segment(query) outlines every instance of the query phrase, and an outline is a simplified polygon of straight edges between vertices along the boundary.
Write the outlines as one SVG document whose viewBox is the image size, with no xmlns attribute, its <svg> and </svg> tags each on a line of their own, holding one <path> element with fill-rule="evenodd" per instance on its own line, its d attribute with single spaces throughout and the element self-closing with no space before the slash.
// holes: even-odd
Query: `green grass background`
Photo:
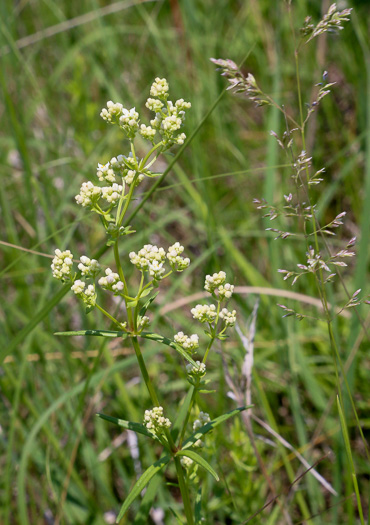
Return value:
<svg viewBox="0 0 370 525">
<path fill-rule="evenodd" d="M 57 247 L 90 256 L 105 245 L 104 233 L 96 217 L 78 208 L 73 199 L 83 181 L 94 176 L 96 165 L 128 150 L 117 129 L 107 126 L 98 115 L 107 100 L 121 101 L 125 107 L 135 107 L 147 120 L 144 104 L 155 76 L 168 78 L 172 100 L 182 97 L 192 103 L 184 131 L 190 136 L 227 85 L 208 58 L 231 58 L 238 63 L 250 52 L 243 71 L 253 73 L 259 84 L 294 113 L 297 105 L 292 37 L 285 2 L 217 0 L 122 2 L 49 0 L 21 1 L 2 0 L 0 4 L 1 157 L 0 212 L 1 237 L 0 254 L 1 303 L 0 310 L 1 375 L 0 440 L 0 524 L 109 524 L 109 513 L 117 513 L 140 468 L 148 467 L 158 453 L 139 438 L 139 464 L 134 462 L 126 433 L 95 417 L 97 411 L 139 422 L 150 403 L 130 348 L 117 341 L 54 337 L 55 331 L 108 326 L 97 311 L 86 317 L 82 306 L 51 277 L 49 257 Z M 153 315 L 153 330 L 169 337 L 181 329 L 196 331 L 188 312 L 193 303 L 162 316 L 159 308 L 202 289 L 204 274 L 224 269 L 235 285 L 291 290 L 276 271 L 305 261 L 305 241 L 274 241 L 252 200 L 263 197 L 276 204 L 292 188 L 290 169 L 276 167 L 287 162 L 268 131 L 284 132 L 284 118 L 273 108 L 255 108 L 246 98 L 225 93 L 157 191 L 147 201 L 132 223 L 137 234 L 126 238 L 121 248 L 122 259 L 146 242 L 168 245 L 180 239 L 193 263 L 188 271 L 162 286 L 157 309 Z M 339 493 L 334 497 L 308 473 L 292 489 L 289 484 L 304 471 L 298 459 L 264 428 L 252 422 L 257 445 L 278 499 L 250 523 L 287 523 L 283 505 L 294 524 L 359 524 L 336 404 L 335 372 L 324 322 L 283 320 L 277 301 L 306 313 L 307 305 L 262 294 L 257 318 L 252 393 L 255 414 L 298 450 Z M 368 265 L 370 181 L 370 57 L 366 34 L 367 2 L 355 2 L 352 19 L 339 36 L 328 35 L 303 50 L 301 61 L 303 100 L 309 102 L 313 85 L 320 81 L 324 69 L 336 84 L 312 120 L 307 140 L 315 169 L 326 167 L 325 182 L 316 190 L 318 213 L 322 223 L 347 210 L 346 222 L 331 242 L 335 248 L 357 235 L 357 255 L 343 275 L 348 290 L 366 289 Z M 217 429 L 207 441 L 205 456 L 222 477 L 219 483 L 199 471 L 203 495 L 202 514 L 208 524 L 240 524 L 260 509 L 272 493 L 259 466 L 242 420 L 238 418 Z M 338 318 L 334 325 L 344 363 L 351 356 L 348 379 L 365 436 L 369 438 L 369 343 L 357 318 Z M 225 377 L 221 353 L 238 384 L 245 350 L 234 332 L 228 342 L 212 354 L 208 373 L 218 393 L 203 397 L 199 406 L 213 417 L 235 407 Z M 146 340 L 147 363 L 169 416 L 174 418 L 186 390 L 183 367 L 177 355 Z M 181 511 L 178 490 L 157 480 L 122 523 L 151 523 L 144 506 L 155 496 L 154 505 L 164 510 L 164 524 L 176 523 L 169 506 Z M 370 467 L 348 404 L 347 424 L 366 517 L 368 505 Z M 294 25 L 299 28 L 308 13 L 317 21 L 330 3 L 294 1 Z M 241 327 L 248 331 L 248 320 L 258 295 L 246 294 L 234 297 Z M 339 283 L 329 288 L 331 302 L 341 306 L 347 298 Z M 301 280 L 294 290 L 316 297 L 313 280 Z M 113 257 L 108 251 L 101 262 L 112 265 Z M 358 310 L 369 327 L 367 307 Z M 169 469 L 165 482 L 174 482 L 174 472 Z M 162 159 L 163 171 L 172 157 Z M 106 296 L 106 307 L 115 308 Z"/>
</svg>

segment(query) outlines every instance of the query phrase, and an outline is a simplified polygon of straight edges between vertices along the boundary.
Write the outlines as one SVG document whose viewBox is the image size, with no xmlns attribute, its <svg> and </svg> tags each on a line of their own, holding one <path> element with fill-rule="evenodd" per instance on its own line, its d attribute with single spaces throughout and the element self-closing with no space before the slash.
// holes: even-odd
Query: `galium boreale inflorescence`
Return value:
<svg viewBox="0 0 370 525">
<path fill-rule="evenodd" d="M 216 302 L 211 304 L 199 304 L 191 309 L 191 313 L 194 319 L 207 326 L 205 333 L 210 339 L 212 344 L 215 339 L 223 340 L 226 336 L 225 332 L 229 327 L 233 327 L 236 321 L 236 310 L 229 311 L 224 305 L 232 296 L 234 290 L 234 286 L 226 282 L 226 274 L 223 270 L 212 275 L 206 275 L 204 288 Z M 186 370 L 188 377 L 188 381 L 193 385 L 199 386 L 206 383 L 202 380 L 206 373 L 206 361 L 210 348 L 210 344 L 203 357 L 202 361 L 197 360 L 195 363 L 186 365 Z M 190 355 L 194 355 L 199 347 L 199 337 L 196 333 L 189 336 L 180 331 L 174 337 L 174 342 L 178 345 Z"/>
<path fill-rule="evenodd" d="M 179 133 L 185 119 L 185 111 L 192 106 L 181 98 L 174 103 L 169 100 L 169 86 L 166 79 L 156 78 L 150 89 L 150 95 L 145 106 L 156 114 L 149 125 L 140 122 L 139 114 L 135 108 L 125 109 L 122 104 L 109 101 L 100 114 L 105 121 L 120 128 L 130 145 L 129 154 L 120 154 L 104 164 L 98 164 L 96 173 L 99 184 L 89 181 L 83 183 L 75 199 L 78 204 L 91 210 L 100 216 L 108 237 L 108 244 L 113 245 L 120 236 L 133 233 L 129 227 L 122 226 L 124 217 L 133 196 L 134 190 L 146 177 L 155 177 L 161 175 L 150 170 L 159 155 L 174 145 L 183 144 L 186 137 L 184 133 Z M 101 271 L 98 261 L 82 256 L 78 265 L 79 274 L 73 270 L 73 255 L 69 250 L 63 251 L 56 249 L 52 266 L 53 276 L 61 281 L 70 283 L 72 291 L 90 308 L 95 307 L 97 296 L 95 285 L 96 278 Z M 185 248 L 178 242 L 166 249 L 148 244 L 137 253 L 131 252 L 129 256 L 131 262 L 141 271 L 142 275 L 147 274 L 149 281 L 138 293 L 139 297 L 150 288 L 150 283 L 156 283 L 169 275 L 174 271 L 181 272 L 189 266 L 191 259 L 180 256 Z M 98 283 L 101 288 L 125 299 L 129 298 L 124 279 L 119 271 L 106 268 Z M 151 143 L 149 151 L 140 159 L 136 153 L 134 139 L 138 135 Z"/>
<path fill-rule="evenodd" d="M 184 373 L 193 390 L 183 425 L 176 444 L 170 431 L 171 424 L 159 402 L 157 393 L 148 373 L 141 351 L 138 337 L 147 337 L 162 343 L 167 338 L 143 331 L 149 325 L 149 317 L 145 314 L 157 294 L 147 297 L 160 282 L 174 272 L 182 272 L 189 267 L 190 259 L 184 256 L 184 248 L 178 241 L 167 248 L 147 243 L 137 251 L 131 251 L 123 264 L 118 249 L 118 243 L 121 237 L 135 232 L 123 222 L 136 188 L 146 179 L 161 175 L 151 170 L 158 156 L 173 146 L 183 144 L 187 136 L 181 131 L 185 118 L 185 112 L 192 105 L 180 98 L 173 103 L 169 99 L 169 87 L 166 79 L 156 78 L 150 89 L 150 95 L 145 104 L 148 109 L 156 114 L 149 124 L 142 123 L 137 108 L 124 108 L 121 103 L 109 101 L 99 114 L 108 124 L 117 126 L 129 142 L 130 152 L 117 155 L 104 164 L 98 164 L 96 172 L 97 183 L 90 181 L 84 182 L 75 198 L 77 204 L 92 211 L 100 217 L 107 236 L 107 246 L 113 247 L 116 268 L 102 268 L 97 260 L 83 254 L 75 270 L 73 254 L 68 250 L 62 251 L 57 249 L 51 266 L 54 277 L 70 286 L 75 295 L 85 303 L 87 312 L 97 307 L 115 326 L 117 337 L 130 337 L 153 407 L 145 412 L 142 427 L 163 445 L 177 464 L 177 473 L 184 502 L 185 512 L 189 523 L 193 523 L 190 517 L 189 499 L 182 477 L 180 459 L 176 460 L 175 455 L 181 448 L 197 393 L 206 393 L 206 361 L 214 341 L 226 339 L 226 330 L 236 323 L 236 311 L 226 309 L 226 303 L 232 296 L 235 287 L 226 281 L 226 274 L 222 271 L 206 276 L 205 289 L 213 298 L 214 304 L 196 305 L 191 311 L 193 318 L 208 326 L 205 333 L 209 340 L 202 357 L 194 360 L 195 353 L 200 353 L 200 342 L 198 334 L 187 335 L 180 331 L 165 343 L 178 351 L 188 361 Z M 98 301 L 98 288 L 119 298 L 125 307 L 119 309 L 119 318 L 105 311 Z M 140 273 L 138 289 L 133 293 L 125 275 L 130 262 Z M 135 147 L 135 138 L 139 135 L 151 145 L 147 153 L 140 158 Z M 201 412 L 193 425 L 193 430 L 203 427 L 211 420 L 208 414 Z M 188 468 L 192 461 L 183 457 L 183 466 Z M 202 444 L 202 439 L 197 439 L 193 446 L 199 448 Z M 120 318 L 123 311 L 126 318 Z"/>
</svg>

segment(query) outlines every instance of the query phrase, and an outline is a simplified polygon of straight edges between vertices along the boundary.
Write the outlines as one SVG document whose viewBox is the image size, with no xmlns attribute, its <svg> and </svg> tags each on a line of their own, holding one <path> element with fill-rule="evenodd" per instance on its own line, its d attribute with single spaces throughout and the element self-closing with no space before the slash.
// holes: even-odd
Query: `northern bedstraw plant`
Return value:
<svg viewBox="0 0 370 525">
<path fill-rule="evenodd" d="M 348 425 L 346 421 L 341 382 L 344 381 L 345 386 L 368 459 L 370 459 L 367 442 L 364 437 L 346 375 L 333 328 L 334 318 L 344 309 L 355 308 L 362 303 L 370 303 L 364 295 L 360 299 L 361 289 L 357 290 L 352 294 L 348 293 L 339 269 L 347 266 L 346 260 L 356 255 L 353 249 L 357 238 L 349 239 L 342 248 L 333 250 L 328 241 L 329 236 L 335 236 L 335 229 L 343 224 L 346 212 L 342 212 L 325 225 L 320 225 L 314 202 L 315 196 L 313 189 L 323 181 L 325 168 L 313 170 L 313 153 L 306 151 L 306 135 L 307 125 L 312 115 L 318 108 L 323 98 L 328 95 L 335 82 L 330 82 L 327 71 L 323 71 L 321 81 L 315 84 L 315 99 L 303 105 L 300 66 L 300 55 L 304 48 L 318 36 L 326 32 L 337 32 L 343 29 L 343 23 L 349 21 L 351 9 L 338 10 L 336 4 L 332 4 L 323 19 L 315 25 L 310 17 L 306 18 L 298 36 L 294 28 L 290 0 L 287 4 L 294 43 L 294 58 L 298 105 L 296 114 L 289 111 L 263 90 L 251 73 L 245 75 L 231 59 L 210 59 L 218 66 L 230 84 L 228 89 L 244 94 L 258 106 L 274 106 L 284 115 L 285 130 L 281 137 L 274 129 L 270 132 L 290 162 L 292 187 L 288 195 L 284 195 L 282 203 L 276 205 L 261 199 L 254 199 L 258 209 L 266 210 L 264 216 L 273 221 L 280 217 L 289 222 L 294 230 L 287 231 L 276 228 L 267 228 L 277 234 L 276 239 L 288 239 L 295 236 L 303 236 L 306 241 L 306 260 L 297 264 L 297 270 L 278 269 L 286 281 L 292 279 L 293 285 L 304 276 L 313 276 L 323 309 L 329 337 L 336 377 L 338 414 L 348 459 L 350 473 L 356 498 L 360 522 L 364 525 L 364 518 L 360 494 L 348 434 Z M 327 287 L 338 276 L 347 294 L 347 302 L 335 313 L 329 305 L 327 295 Z M 284 317 L 294 316 L 298 320 L 312 317 L 283 305 L 279 305 L 284 311 Z"/>
<path fill-rule="evenodd" d="M 77 204 L 88 209 L 99 216 L 107 236 L 107 243 L 113 250 L 116 269 L 105 268 L 103 277 L 100 262 L 85 255 L 81 256 L 76 272 L 73 265 L 73 254 L 68 250 L 56 249 L 52 265 L 53 276 L 65 283 L 69 283 L 74 294 L 85 304 L 87 313 L 96 308 L 110 321 L 116 330 L 83 330 L 76 332 L 65 332 L 58 335 L 83 335 L 120 338 L 129 340 L 136 355 L 139 367 L 150 397 L 151 405 L 143 415 L 143 423 L 127 421 L 99 413 L 102 418 L 134 431 L 163 446 L 165 453 L 152 465 L 144 473 L 135 484 L 123 504 L 117 518 L 118 523 L 134 500 L 157 473 L 173 460 L 175 466 L 187 524 L 200 523 L 199 500 L 195 514 L 189 487 L 199 465 L 218 479 L 216 472 L 198 452 L 203 443 L 204 436 L 217 425 L 244 409 L 243 407 L 224 414 L 211 421 L 207 413 L 201 412 L 197 414 L 192 426 L 192 433 L 187 436 L 187 430 L 193 413 L 198 393 L 207 393 L 206 361 L 214 342 L 225 338 L 227 329 L 236 323 L 236 310 L 228 310 L 226 304 L 232 295 L 234 286 L 226 282 L 226 274 L 222 271 L 205 277 L 205 289 L 213 299 L 213 304 L 198 304 L 191 311 L 193 318 L 207 327 L 205 331 L 208 341 L 203 353 L 198 334 L 186 335 L 181 331 L 175 335 L 172 340 L 160 335 L 145 331 L 150 322 L 147 311 L 156 297 L 161 282 L 175 272 L 183 272 L 190 265 L 190 259 L 183 256 L 184 248 L 178 241 L 166 249 L 150 244 L 124 256 L 120 255 L 119 244 L 127 236 L 135 233 L 131 227 L 122 225 L 134 197 L 135 190 L 145 178 L 152 178 L 161 174 L 152 171 L 157 157 L 175 145 L 182 145 L 187 137 L 181 132 L 186 112 L 192 105 L 181 98 L 174 103 L 169 100 L 169 86 L 165 79 L 156 78 L 150 89 L 150 97 L 146 102 L 146 107 L 155 114 L 149 125 L 140 124 L 139 114 L 135 108 L 127 109 L 120 103 L 109 102 L 100 115 L 108 124 L 117 126 L 128 142 L 131 151 L 126 155 L 121 154 L 104 164 L 98 164 L 96 176 L 102 185 L 89 181 L 83 183 L 76 199 Z M 186 363 L 184 370 L 190 389 L 180 410 L 176 407 L 162 407 L 157 384 L 150 378 L 142 352 L 140 342 L 143 338 L 154 340 L 177 351 Z M 117 314 L 106 311 L 102 305 L 99 290 L 113 294 L 121 302 Z M 139 158 L 135 145 L 137 134 L 151 144 L 143 158 Z M 127 268 L 130 263 L 136 267 L 140 275 L 138 287 L 126 280 Z M 175 411 L 177 415 L 173 425 L 167 415 Z"/>
</svg>

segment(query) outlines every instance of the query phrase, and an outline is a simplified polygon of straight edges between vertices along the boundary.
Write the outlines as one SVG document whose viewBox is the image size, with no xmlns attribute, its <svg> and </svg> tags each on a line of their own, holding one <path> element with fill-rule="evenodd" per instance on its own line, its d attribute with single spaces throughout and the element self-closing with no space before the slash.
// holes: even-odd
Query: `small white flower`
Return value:
<svg viewBox="0 0 370 525">
<path fill-rule="evenodd" d="M 72 286 L 71 289 L 76 295 L 81 295 L 83 292 L 86 285 L 85 282 L 84 282 L 80 280 L 76 280 Z"/>
<path fill-rule="evenodd" d="M 195 366 L 190 363 L 186 365 L 186 370 L 189 375 L 196 377 L 202 377 L 205 375 L 206 371 L 206 364 L 199 361 L 196 361 L 196 366 Z"/>
<path fill-rule="evenodd" d="M 129 138 L 134 138 L 137 131 L 139 127 L 139 115 L 133 107 L 131 110 L 123 109 L 119 121 L 120 126 L 126 133 Z"/>
<path fill-rule="evenodd" d="M 185 133 L 182 133 L 178 135 L 175 139 L 175 144 L 180 145 L 184 144 L 186 137 Z"/>
<path fill-rule="evenodd" d="M 109 267 L 105 271 L 106 276 L 99 279 L 98 284 L 104 289 L 109 290 L 107 291 L 112 291 L 116 294 L 118 294 L 124 289 L 124 285 L 122 281 L 120 281 L 120 278 L 118 274 L 113 272 Z"/>
<path fill-rule="evenodd" d="M 164 249 L 160 247 L 160 248 L 154 245 L 148 244 L 143 247 L 138 253 L 132 252 L 129 253 L 130 262 L 136 266 L 139 269 L 143 271 L 149 271 L 149 265 L 156 261 L 163 264 L 165 261 L 166 254 Z"/>
<path fill-rule="evenodd" d="M 82 184 L 80 189 L 80 193 L 77 195 L 75 197 L 76 202 L 84 207 L 92 207 L 99 199 L 101 195 L 102 189 L 99 187 L 94 185 L 91 181 L 87 181 Z"/>
<path fill-rule="evenodd" d="M 207 275 L 205 281 L 205 287 L 204 285 L 205 290 L 209 292 L 209 293 L 213 293 L 217 287 L 218 287 L 224 283 L 226 279 L 226 274 L 223 270 L 219 272 L 212 275 Z"/>
<path fill-rule="evenodd" d="M 127 170 L 127 173 L 125 177 L 124 176 L 124 181 L 129 185 L 131 185 L 134 180 L 136 173 L 137 173 L 136 170 Z M 135 185 L 137 185 L 144 180 L 145 177 L 144 174 L 139 174 L 136 179 L 136 181 Z"/>
<path fill-rule="evenodd" d="M 156 113 L 159 112 L 164 105 L 160 100 L 151 98 L 148 98 L 145 105 L 147 108 Z"/>
<path fill-rule="evenodd" d="M 121 116 L 123 109 L 123 108 L 122 104 L 118 103 L 113 103 L 112 101 L 108 101 L 107 104 L 107 108 L 103 108 L 101 111 L 100 115 L 103 119 L 109 123 L 110 123 L 114 124 L 119 117 Z"/>
<path fill-rule="evenodd" d="M 220 285 L 217 289 L 218 291 L 218 295 L 221 300 L 224 299 L 230 299 L 232 296 L 234 289 L 234 285 L 228 284 L 230 283 L 225 283 L 224 285 Z"/>
<path fill-rule="evenodd" d="M 184 250 L 184 247 L 177 242 L 168 248 L 167 258 L 169 261 L 172 269 L 176 271 L 181 272 L 187 268 L 190 264 L 190 258 L 184 258 L 180 256 Z"/>
<path fill-rule="evenodd" d="M 178 130 L 181 126 L 182 122 L 181 118 L 178 117 L 174 115 L 164 118 L 161 124 L 162 129 L 168 132 L 173 132 Z"/>
<path fill-rule="evenodd" d="M 161 79 L 162 78 L 157 77 L 153 83 L 150 90 L 150 95 L 155 97 L 164 98 L 168 96 L 169 86 L 167 81 L 165 78 Z"/>
<path fill-rule="evenodd" d="M 93 259 L 89 259 L 89 258 L 85 256 L 81 256 L 80 259 L 80 264 L 78 264 L 78 268 L 81 272 L 82 276 L 90 277 L 94 278 L 100 271 L 100 266 L 97 260 Z"/>
<path fill-rule="evenodd" d="M 140 133 L 142 136 L 144 138 L 148 140 L 153 141 L 154 138 L 157 131 L 150 126 L 146 126 L 145 124 L 141 124 L 140 129 Z"/>
<path fill-rule="evenodd" d="M 153 260 L 155 261 L 149 263 L 149 272 L 150 276 L 154 277 L 155 280 L 159 280 L 162 279 L 163 275 L 165 272 L 165 268 L 163 267 L 163 263 L 161 263 L 156 260 Z"/>
<path fill-rule="evenodd" d="M 86 283 L 80 280 L 76 280 L 71 287 L 71 289 L 77 296 L 81 298 L 86 305 L 95 306 L 95 300 L 96 294 L 94 285 L 91 284 L 86 287 Z"/>
<path fill-rule="evenodd" d="M 109 204 L 113 204 L 113 205 L 117 204 L 121 196 L 123 188 L 122 185 L 119 185 L 115 183 L 111 185 L 113 186 L 109 186 L 101 188 L 101 197 L 106 200 Z"/>
<path fill-rule="evenodd" d="M 182 331 L 177 333 L 174 337 L 174 341 L 178 344 L 184 349 L 189 352 L 194 352 L 199 346 L 199 337 L 197 334 L 193 334 L 190 336 L 185 335 Z"/>
<path fill-rule="evenodd" d="M 230 311 L 229 311 L 225 308 L 223 308 L 220 313 L 220 318 L 223 319 L 224 322 L 226 326 L 230 326 L 230 327 L 234 326 L 234 325 L 236 321 L 236 310 Z"/>
<path fill-rule="evenodd" d="M 104 165 L 99 163 L 98 162 L 97 175 L 99 181 L 103 182 L 105 181 L 109 183 L 114 183 L 116 182 L 115 173 L 112 167 L 110 162 Z"/>
<path fill-rule="evenodd" d="M 154 435 L 158 435 L 162 433 L 164 429 L 170 428 L 171 424 L 170 419 L 163 417 L 163 407 L 159 406 L 160 407 L 155 407 L 151 410 L 146 410 L 144 414 L 144 424 L 148 430 L 150 430 Z"/>
<path fill-rule="evenodd" d="M 182 456 L 180 460 L 181 464 L 184 468 L 189 469 L 193 464 L 193 460 L 186 456 Z"/>
<path fill-rule="evenodd" d="M 198 416 L 198 419 L 195 420 L 193 424 L 193 430 L 195 431 L 199 429 L 206 424 L 211 421 L 209 414 L 201 411 Z M 204 445 L 202 439 L 198 439 L 194 444 L 193 446 L 196 447 L 203 447 Z"/>
<path fill-rule="evenodd" d="M 139 325 L 139 329 L 142 330 L 147 326 L 150 324 L 150 320 L 148 316 L 143 316 L 140 320 Z"/>
<path fill-rule="evenodd" d="M 194 319 L 196 319 L 203 323 L 205 322 L 212 323 L 215 319 L 217 316 L 216 306 L 214 304 L 208 305 L 201 305 L 197 304 L 195 308 L 191 309 L 191 313 L 192 313 Z"/>
<path fill-rule="evenodd" d="M 211 421 L 209 414 L 205 412 L 201 411 L 200 412 L 198 416 L 198 419 L 195 420 L 193 424 L 193 429 L 194 431 L 197 430 L 206 424 Z"/>
<path fill-rule="evenodd" d="M 179 99 L 175 102 L 175 105 L 178 111 L 183 111 L 186 109 L 190 109 L 191 107 L 191 103 L 189 102 L 185 102 L 183 98 Z"/>
<path fill-rule="evenodd" d="M 56 248 L 55 252 L 55 256 L 52 262 L 51 266 L 53 277 L 63 281 L 71 279 L 72 275 L 73 257 L 72 253 L 68 250 L 62 251 Z"/>
</svg>

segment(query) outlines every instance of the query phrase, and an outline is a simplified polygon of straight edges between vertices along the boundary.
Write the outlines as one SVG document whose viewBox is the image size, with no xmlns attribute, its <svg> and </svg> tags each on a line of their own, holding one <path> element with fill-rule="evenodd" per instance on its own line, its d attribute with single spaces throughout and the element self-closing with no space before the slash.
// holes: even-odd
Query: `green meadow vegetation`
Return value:
<svg viewBox="0 0 370 525">
<path fill-rule="evenodd" d="M 369 522 L 370 455 L 369 264 L 370 218 L 370 55 L 366 1 L 338 2 L 338 10 L 353 8 L 341 31 L 326 30 L 306 44 L 313 30 L 331 7 L 328 1 L 137 0 L 21 1 L 2 0 L 0 4 L 1 162 L 0 207 L 0 344 L 0 525 L 46 525 L 163 524 L 364 525 Z M 160 154 L 154 166 L 157 177 L 146 176 L 127 201 L 121 199 L 118 210 L 124 213 L 107 236 L 110 215 L 102 219 L 74 201 L 83 182 L 96 179 L 97 166 L 131 150 L 127 133 L 98 116 L 109 100 L 137 110 L 146 125 L 153 116 L 145 104 L 155 78 L 168 79 L 170 99 L 191 101 L 181 130 L 187 137 Z M 191 264 L 166 257 L 180 272 L 161 280 L 161 268 L 156 268 L 150 293 L 142 302 L 97 285 L 97 301 L 84 295 L 80 274 L 69 276 L 75 284 L 56 282 L 50 269 L 56 248 L 98 259 L 103 269 L 112 268 L 132 292 L 143 287 L 134 257 L 143 245 L 174 246 L 179 242 Z M 231 319 L 225 333 L 199 323 L 191 310 L 211 299 L 217 302 L 217 320 Z M 234 293 L 222 318 L 218 289 L 208 278 L 208 294 L 204 289 L 205 277 L 224 271 Z M 200 353 L 192 355 L 173 337 L 180 332 L 199 335 Z M 149 152 L 147 137 L 135 132 L 135 152 L 140 159 Z M 207 358 L 206 383 L 190 366 Z M 158 296 L 148 306 L 149 328 L 138 309 L 158 291 Z M 120 225 L 133 228 L 129 235 L 117 236 Z M 158 398 L 168 420 L 155 410 Z M 303 271 L 292 287 L 291 272 Z M 324 267 L 329 254 L 341 254 Z"/>
</svg>

